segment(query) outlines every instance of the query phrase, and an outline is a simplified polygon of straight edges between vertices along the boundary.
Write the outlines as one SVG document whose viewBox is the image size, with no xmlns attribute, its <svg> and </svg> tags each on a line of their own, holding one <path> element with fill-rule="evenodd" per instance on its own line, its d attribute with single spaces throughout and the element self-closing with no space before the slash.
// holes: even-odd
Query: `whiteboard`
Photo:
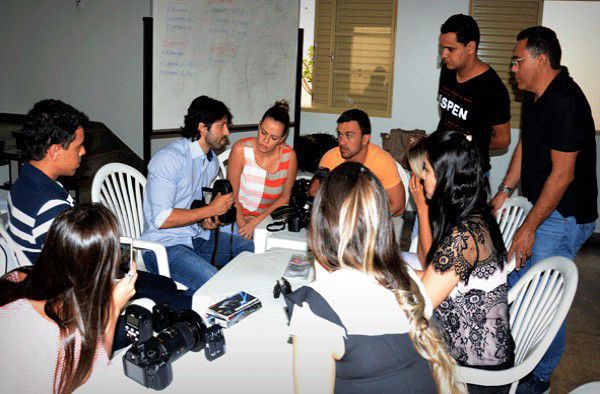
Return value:
<svg viewBox="0 0 600 394">
<path fill-rule="evenodd" d="M 299 0 L 153 0 L 153 129 L 172 129 L 182 125 L 184 116 L 192 100 L 202 94 L 224 102 L 232 111 L 234 124 L 257 124 L 262 114 L 277 100 L 284 98 L 290 103 L 290 115 L 294 110 L 298 26 L 299 22 Z"/>
<path fill-rule="evenodd" d="M 600 57 L 600 7 L 600 1 L 544 1 L 543 25 L 555 31 L 559 40 L 562 51 L 561 64 L 568 67 L 570 74 L 582 89 L 591 107 L 596 130 L 600 130 L 600 68 L 598 64 Z"/>
</svg>

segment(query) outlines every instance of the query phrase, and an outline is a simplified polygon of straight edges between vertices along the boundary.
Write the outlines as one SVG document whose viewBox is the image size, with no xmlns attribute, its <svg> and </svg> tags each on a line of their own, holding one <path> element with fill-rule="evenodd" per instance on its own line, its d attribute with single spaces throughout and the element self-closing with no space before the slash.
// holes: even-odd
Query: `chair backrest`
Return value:
<svg viewBox="0 0 600 394">
<path fill-rule="evenodd" d="M 500 228 L 505 246 L 507 250 L 510 248 L 515 233 L 526 217 L 532 208 L 532 204 L 525 198 L 520 196 L 516 196 L 508 199 L 496 213 L 496 218 Z"/>
<path fill-rule="evenodd" d="M 510 290 L 508 296 L 508 301 L 510 305 L 510 319 L 511 333 L 515 342 L 515 366 L 523 363 L 525 359 L 532 364 L 532 369 L 540 360 L 558 331 L 568 312 L 574 297 L 578 281 L 578 272 L 574 263 L 565 257 L 555 256 L 544 260 L 532 266 Z"/>
<path fill-rule="evenodd" d="M 512 244 L 513 237 L 516 231 L 522 223 L 532 208 L 532 204 L 524 197 L 520 196 L 516 196 L 506 200 L 502 207 L 496 212 L 496 219 L 499 225 L 502 236 L 506 249 L 508 250 Z M 417 252 L 417 245 L 418 239 L 416 237 L 411 240 L 409 251 L 415 253 Z M 510 262 L 509 269 L 511 272 L 514 267 L 514 262 Z"/>
<path fill-rule="evenodd" d="M 227 170 L 226 168 L 228 164 L 228 161 L 231 151 L 230 147 L 218 155 L 219 165 L 220 167 L 219 176 L 223 179 L 227 178 Z"/>
<path fill-rule="evenodd" d="M 6 255 L 1 256 L 4 259 L 3 264 L 6 268 L 4 273 L 18 267 L 27 266 L 32 264 L 31 262 L 24 253 L 18 245 L 12 238 L 1 222 L 0 224 L 0 246 Z"/>
<path fill-rule="evenodd" d="M 410 198 L 409 187 L 409 182 L 410 180 L 408 175 L 402 166 L 396 160 L 397 169 L 404 187 L 405 197 L 405 207 L 408 206 L 409 198 Z"/>
<path fill-rule="evenodd" d="M 144 230 L 143 201 L 143 195 L 146 182 L 146 178 L 137 170 L 127 165 L 120 163 L 109 163 L 100 168 L 94 177 L 92 185 L 92 201 L 101 203 L 112 211 L 117 217 L 122 235 L 134 238 L 139 238 Z"/>
<path fill-rule="evenodd" d="M 575 264 L 565 257 L 555 256 L 544 260 L 532 266 L 509 291 L 508 297 L 511 334 L 515 342 L 515 362 L 513 367 L 502 370 L 492 371 L 466 367 L 457 367 L 457 373 L 461 381 L 468 383 L 487 386 L 494 386 L 512 384 L 510 392 L 514 394 L 519 380 L 531 372 L 539 362 L 547 350 L 566 317 L 574 298 L 578 281 L 578 273 Z"/>
</svg>

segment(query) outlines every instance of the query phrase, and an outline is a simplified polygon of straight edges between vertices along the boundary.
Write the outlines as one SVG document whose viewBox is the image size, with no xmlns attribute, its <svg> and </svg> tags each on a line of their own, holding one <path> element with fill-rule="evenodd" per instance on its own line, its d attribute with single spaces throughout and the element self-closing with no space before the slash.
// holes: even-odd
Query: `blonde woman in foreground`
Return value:
<svg viewBox="0 0 600 394">
<path fill-rule="evenodd" d="M 455 362 L 446 352 L 443 339 L 427 320 L 432 308 L 427 307 L 414 272 L 401 260 L 395 240 L 385 191 L 380 183 L 367 168 L 358 163 L 347 162 L 340 165 L 326 179 L 316 197 L 309 234 L 309 245 L 315 256 L 316 264 L 320 264 L 329 273 L 318 276 L 316 281 L 289 295 L 294 305 L 290 326 L 294 344 L 294 375 L 296 392 L 400 392 L 423 393 L 443 392 L 454 393 L 466 392 L 464 385 L 456 381 L 454 374 Z"/>
</svg>

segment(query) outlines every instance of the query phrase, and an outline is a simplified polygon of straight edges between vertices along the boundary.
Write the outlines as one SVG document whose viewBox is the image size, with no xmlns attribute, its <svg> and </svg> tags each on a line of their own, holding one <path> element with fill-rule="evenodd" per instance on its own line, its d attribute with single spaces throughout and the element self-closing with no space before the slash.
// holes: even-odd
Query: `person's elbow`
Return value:
<svg viewBox="0 0 600 394">
<path fill-rule="evenodd" d="M 494 126 L 492 130 L 492 139 L 490 142 L 490 149 L 497 150 L 503 150 L 509 147 L 511 142 L 511 138 L 510 123 L 506 123 L 498 126 Z"/>
<path fill-rule="evenodd" d="M 560 171 L 556 171 L 554 177 L 554 182 L 556 182 L 556 184 L 560 185 L 566 188 L 567 187 L 572 183 L 575 177 L 574 171 L 568 170 L 562 170 Z"/>
<path fill-rule="evenodd" d="M 399 191 L 393 190 L 388 190 L 387 192 L 390 203 L 390 213 L 394 216 L 399 216 L 405 213 L 405 196 L 402 187 Z"/>
<path fill-rule="evenodd" d="M 151 219 L 153 224 L 155 228 L 160 229 L 166 229 L 171 227 L 168 222 L 173 210 L 172 208 L 166 208 L 161 210 L 157 214 L 153 215 Z"/>
</svg>

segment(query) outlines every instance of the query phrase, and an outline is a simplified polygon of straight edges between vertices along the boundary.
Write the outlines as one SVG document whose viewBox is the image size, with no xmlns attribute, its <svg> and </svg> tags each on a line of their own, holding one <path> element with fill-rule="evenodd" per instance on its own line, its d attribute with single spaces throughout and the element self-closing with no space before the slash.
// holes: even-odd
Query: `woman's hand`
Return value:
<svg viewBox="0 0 600 394">
<path fill-rule="evenodd" d="M 244 225 L 239 227 L 239 234 L 243 237 L 249 240 L 253 238 L 254 231 L 256 227 L 260 222 L 257 218 L 252 218 L 248 220 L 247 220 L 245 224 Z"/>
<path fill-rule="evenodd" d="M 416 206 L 418 210 L 427 209 L 427 205 L 426 198 L 423 186 L 420 179 L 413 173 L 409 182 L 409 189 L 414 200 Z"/>
<path fill-rule="evenodd" d="M 112 303 L 113 311 L 117 314 L 121 313 L 120 312 L 135 293 L 135 283 L 138 277 L 136 264 L 135 261 L 132 261 L 130 271 L 121 279 L 119 279 L 113 287 L 112 296 Z"/>
</svg>

